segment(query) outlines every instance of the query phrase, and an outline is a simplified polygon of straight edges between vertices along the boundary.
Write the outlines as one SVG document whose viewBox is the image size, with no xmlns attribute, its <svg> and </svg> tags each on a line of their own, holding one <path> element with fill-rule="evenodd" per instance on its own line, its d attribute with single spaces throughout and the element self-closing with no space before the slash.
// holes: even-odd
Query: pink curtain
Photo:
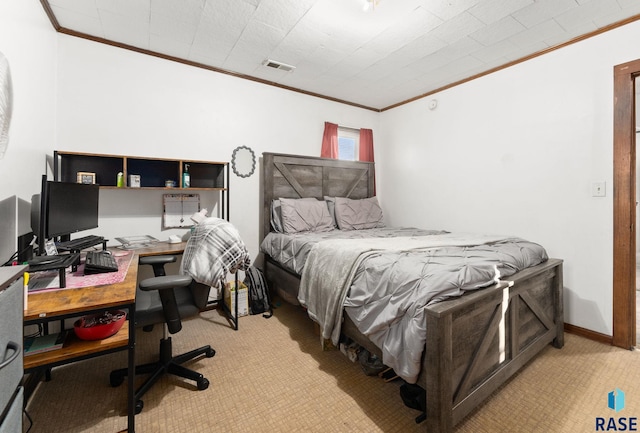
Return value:
<svg viewBox="0 0 640 433">
<path fill-rule="evenodd" d="M 360 129 L 359 144 L 359 160 L 361 161 L 374 162 L 373 135 L 373 131 L 370 129 Z"/>
<path fill-rule="evenodd" d="M 325 125 L 322 143 L 321 152 L 321 157 L 326 158 L 338 159 L 338 125 L 329 122 L 325 122 Z"/>
<path fill-rule="evenodd" d="M 370 129 L 360 129 L 359 144 L 359 161 L 374 162 L 373 135 L 373 131 Z M 373 191 L 374 195 L 376 194 L 375 175 L 374 173 L 374 182 Z"/>
</svg>

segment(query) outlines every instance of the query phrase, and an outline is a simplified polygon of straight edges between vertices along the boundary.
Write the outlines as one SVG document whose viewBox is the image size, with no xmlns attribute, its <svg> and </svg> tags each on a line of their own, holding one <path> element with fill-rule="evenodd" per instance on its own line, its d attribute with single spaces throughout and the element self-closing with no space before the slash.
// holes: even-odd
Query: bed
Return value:
<svg viewBox="0 0 640 433">
<path fill-rule="evenodd" d="M 526 264 L 505 278 L 486 277 L 482 282 L 456 295 L 436 293 L 423 304 L 418 304 L 423 336 L 416 381 L 427 391 L 426 429 L 430 432 L 448 432 L 550 343 L 560 349 L 564 343 L 563 335 L 562 260 L 545 257 Z M 313 279 L 312 265 L 316 266 L 314 254 L 320 247 L 343 247 L 343 241 L 332 240 L 330 234 L 315 234 L 321 242 L 314 238 L 303 258 L 283 260 L 273 248 L 264 245 L 277 235 L 273 227 L 274 200 L 281 201 L 290 212 L 290 199 L 314 198 L 324 203 L 325 197 L 342 197 L 341 206 L 348 201 L 368 201 L 374 196 L 374 163 L 343 161 L 304 156 L 263 153 L 263 169 L 262 250 L 265 254 L 264 271 L 270 288 L 286 301 L 297 305 L 300 298 L 307 307 L 308 296 L 323 296 L 310 294 L 308 287 Z M 384 340 L 374 333 L 368 336 L 361 332 L 362 324 L 357 314 L 342 314 L 342 310 L 350 310 L 352 291 L 357 292 L 355 282 L 362 274 L 361 268 L 345 281 L 348 288 L 345 296 L 332 299 L 330 303 L 348 301 L 338 305 L 338 331 L 380 357 L 385 353 Z M 416 242 L 416 249 L 402 255 L 412 255 L 434 249 L 422 243 L 423 234 L 440 239 L 452 236 L 445 232 L 422 233 L 413 229 L 398 229 L 403 243 Z M 486 245 L 502 244 L 503 240 L 491 239 L 486 243 L 480 242 L 480 248 L 486 251 Z M 324 262 L 334 271 L 324 273 L 334 275 L 340 261 Z M 374 256 L 380 258 L 377 240 L 366 240 L 373 245 Z M 517 239 L 516 249 L 529 246 L 527 241 Z M 395 236 L 384 233 L 375 235 L 383 240 Z M 474 248 L 457 239 L 465 251 Z M 336 332 L 335 326 L 325 331 L 321 323 L 321 332 Z M 343 281 L 330 280 L 330 284 L 341 285 Z M 362 253 L 357 248 L 353 256 L 361 257 Z M 348 241 L 347 245 L 354 245 L 361 241 Z M 395 345 L 409 343 L 390 340 Z M 389 262 L 399 261 L 393 255 Z M 487 269 L 479 267 L 480 274 Z"/>
</svg>

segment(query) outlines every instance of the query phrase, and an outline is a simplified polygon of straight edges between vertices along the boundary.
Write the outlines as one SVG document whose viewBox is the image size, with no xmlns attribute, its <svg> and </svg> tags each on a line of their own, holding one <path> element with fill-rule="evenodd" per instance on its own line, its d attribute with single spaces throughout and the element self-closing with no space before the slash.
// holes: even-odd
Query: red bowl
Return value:
<svg viewBox="0 0 640 433">
<path fill-rule="evenodd" d="M 85 340 L 97 340 L 109 337 L 117 333 L 120 329 L 126 320 L 126 312 L 117 310 L 115 311 L 109 311 L 93 315 L 85 316 L 81 318 L 74 323 L 74 331 L 78 338 Z"/>
</svg>

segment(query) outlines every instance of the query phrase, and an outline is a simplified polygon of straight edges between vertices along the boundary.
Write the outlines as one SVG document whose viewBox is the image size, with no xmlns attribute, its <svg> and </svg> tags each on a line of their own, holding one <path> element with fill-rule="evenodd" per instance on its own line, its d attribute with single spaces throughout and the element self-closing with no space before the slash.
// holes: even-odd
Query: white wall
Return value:
<svg viewBox="0 0 640 433">
<path fill-rule="evenodd" d="M 0 49 L 9 60 L 14 82 L 14 110 L 9 147 L 5 156 L 0 162 L 0 199 L 14 195 L 30 201 L 31 195 L 39 192 L 41 175 L 46 173 L 51 177 L 52 151 L 57 150 L 217 161 L 230 161 L 233 149 L 240 145 L 251 146 L 259 159 L 264 151 L 313 155 L 319 155 L 324 121 L 377 129 L 378 113 L 324 100 L 141 54 L 56 33 L 39 3 L 16 0 L 3 0 L 0 4 Z M 185 234 L 186 230 L 161 230 L 162 192 L 101 190 L 100 228 L 86 233 L 98 233 L 112 239 L 116 236 L 146 234 L 165 239 L 172 233 Z M 231 174 L 230 216 L 246 243 L 253 259 L 258 253 L 260 166 L 260 158 L 254 176 L 244 179 Z M 201 192 L 203 207 L 216 206 L 216 195 Z"/>
<path fill-rule="evenodd" d="M 543 244 L 551 256 L 565 259 L 565 321 L 609 336 L 612 332 L 612 113 L 613 65 L 640 58 L 640 47 L 632 42 L 640 38 L 640 23 L 635 23 L 423 99 L 379 114 L 55 33 L 38 2 L 6 0 L 0 3 L 0 50 L 9 58 L 14 80 L 14 112 L 9 149 L 0 163 L 0 199 L 16 194 L 25 200 L 39 190 L 39 179 L 54 149 L 87 152 L 228 161 L 235 146 L 248 145 L 259 155 L 264 151 L 318 155 L 324 121 L 375 129 L 378 191 L 388 220 L 395 225 L 514 234 Z M 102 192 L 100 233 L 108 237 L 131 234 L 151 234 L 165 239 L 170 232 L 161 230 L 161 193 L 134 191 L 108 191 Z M 231 175 L 231 216 L 255 258 L 258 250 L 260 172 L 245 180 Z M 592 181 L 607 181 L 607 197 L 597 198 L 591 196 Z M 428 100 L 438 99 L 438 109 L 429 111 Z"/>
<path fill-rule="evenodd" d="M 640 58 L 640 46 L 631 42 L 640 39 L 640 22 L 618 29 L 383 113 L 380 126 L 383 147 L 378 161 L 385 212 L 394 225 L 409 225 L 458 231 L 501 233 L 520 236 L 544 245 L 550 256 L 564 259 L 565 322 L 608 335 L 612 335 L 612 320 L 613 106 L 613 65 Z M 606 181 L 607 197 L 591 197 L 591 184 L 595 181 Z M 438 99 L 438 107 L 432 111 L 427 108 L 430 99 Z"/>
<path fill-rule="evenodd" d="M 45 169 L 45 149 L 51 149 L 55 140 L 56 118 L 55 104 L 56 94 L 56 66 L 57 60 L 56 35 L 39 2 L 16 0 L 2 0 L 0 4 L 0 51 L 7 57 L 11 71 L 13 86 L 13 110 L 9 144 L 4 158 L 0 160 L 0 201 L 14 195 L 24 200 L 31 200 L 31 195 L 40 190 L 40 177 Z M 0 239 L 0 242 L 14 244 L 15 239 Z M 8 257 L 0 257 L 0 261 L 4 262 Z"/>
</svg>

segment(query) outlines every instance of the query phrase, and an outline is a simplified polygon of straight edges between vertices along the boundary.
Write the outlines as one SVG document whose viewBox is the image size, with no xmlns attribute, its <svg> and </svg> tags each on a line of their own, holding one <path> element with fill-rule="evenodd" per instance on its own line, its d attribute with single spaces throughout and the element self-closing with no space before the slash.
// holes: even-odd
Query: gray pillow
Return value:
<svg viewBox="0 0 640 433">
<path fill-rule="evenodd" d="M 284 233 L 284 230 L 282 224 L 281 208 L 281 204 L 279 199 L 274 199 L 276 200 L 272 200 L 271 207 L 271 218 L 270 220 L 273 231 L 280 233 Z M 298 200 L 306 200 L 317 201 L 317 199 L 313 197 L 303 198 Z"/>
<path fill-rule="evenodd" d="M 347 198 L 335 197 L 335 215 L 337 224 L 340 230 L 355 230 L 382 227 L 385 227 L 382 210 L 379 204 L 376 196 L 368 198 L 356 200 Z"/>
<path fill-rule="evenodd" d="M 282 222 L 282 226 L 285 233 L 293 233 L 310 231 L 317 232 L 331 231 L 334 227 L 325 201 L 297 199 L 292 199 L 280 198 Z"/>
<path fill-rule="evenodd" d="M 338 228 L 337 227 L 337 224 L 335 216 L 335 197 L 325 196 L 324 195 L 324 200 L 326 201 L 329 213 L 332 219 L 334 227 Z"/>
</svg>

